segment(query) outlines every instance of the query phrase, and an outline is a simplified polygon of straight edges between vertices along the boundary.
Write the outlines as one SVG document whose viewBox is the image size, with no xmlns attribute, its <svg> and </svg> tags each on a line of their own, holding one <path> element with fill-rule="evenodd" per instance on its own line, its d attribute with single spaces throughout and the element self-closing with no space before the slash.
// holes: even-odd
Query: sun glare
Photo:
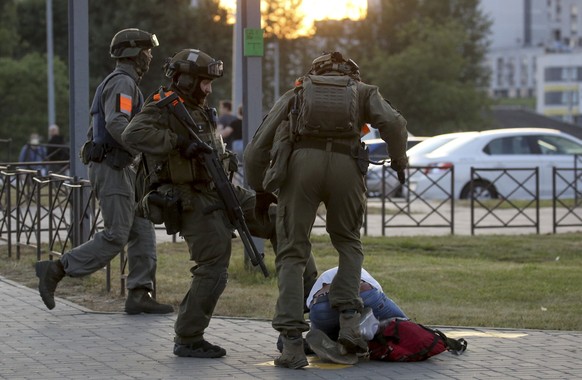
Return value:
<svg viewBox="0 0 582 380">
<path fill-rule="evenodd" d="M 298 11 L 304 15 L 304 21 L 302 30 L 297 33 L 301 35 L 309 34 L 309 30 L 311 30 L 315 21 L 326 20 L 344 20 L 342 19 L 358 20 L 366 17 L 368 0 L 303 0 L 302 4 Z M 234 15 L 236 8 L 236 0 L 220 0 L 220 5 Z M 263 2 L 269 0 L 262 0 Z"/>
</svg>

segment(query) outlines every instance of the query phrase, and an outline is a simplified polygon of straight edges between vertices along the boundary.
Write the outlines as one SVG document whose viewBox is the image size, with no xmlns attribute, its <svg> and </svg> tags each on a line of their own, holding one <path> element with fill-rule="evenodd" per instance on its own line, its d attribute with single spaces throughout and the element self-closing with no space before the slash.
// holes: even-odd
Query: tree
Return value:
<svg viewBox="0 0 582 380">
<path fill-rule="evenodd" d="M 297 32 L 303 20 L 303 16 L 296 11 L 302 3 L 302 0 L 280 0 L 264 2 L 261 8 L 261 15 L 263 22 L 266 44 L 269 49 L 266 53 L 264 61 L 264 69 L 263 76 L 272 79 L 264 82 L 269 84 L 264 88 L 263 101 L 267 106 L 267 110 L 277 99 L 281 93 L 281 86 L 284 91 L 294 80 L 289 78 L 288 72 L 294 72 L 295 66 L 293 60 L 288 58 L 293 57 L 295 52 L 293 40 L 300 37 Z M 285 56 L 285 60 L 280 58 Z"/>
<path fill-rule="evenodd" d="M 462 25 L 454 20 L 444 24 L 421 22 L 410 22 L 399 34 L 399 39 L 409 41 L 408 46 L 400 52 L 393 54 L 380 51 L 376 51 L 372 60 L 366 62 L 362 71 L 366 79 L 380 87 L 383 94 L 401 111 L 408 121 L 408 130 L 414 134 L 429 135 L 453 131 L 479 129 L 481 110 L 488 104 L 485 93 L 476 86 L 474 81 L 464 79 L 466 67 L 471 65 L 465 56 L 459 53 L 459 46 L 462 46 L 465 36 Z"/>
<path fill-rule="evenodd" d="M 153 58 L 149 71 L 141 81 L 140 86 L 145 94 L 151 93 L 165 81 L 163 69 L 165 59 L 184 48 L 198 48 L 225 62 L 225 67 L 230 67 L 232 52 L 232 26 L 226 24 L 226 11 L 218 8 L 218 0 L 201 0 L 196 7 L 192 7 L 190 0 L 173 0 L 170 7 L 166 2 L 155 0 L 110 0 L 106 8 L 100 0 L 91 0 L 89 4 L 90 40 L 90 65 L 92 89 L 113 69 L 115 62 L 108 54 L 110 41 L 116 32 L 122 29 L 133 27 L 143 29 L 156 34 L 161 45 L 153 49 Z M 213 89 L 216 93 L 210 100 L 218 99 L 226 94 L 230 94 L 230 73 L 226 72 L 225 77 L 220 79 L 217 86 Z"/>
<path fill-rule="evenodd" d="M 15 51 L 14 58 L 20 58 L 30 53 L 37 52 L 46 53 L 47 49 L 46 22 L 46 0 L 22 0 L 17 2 L 18 31 L 21 37 L 18 49 Z M 64 62 L 68 62 L 68 0 L 52 0 L 53 12 L 53 40 L 54 54 Z"/>
<path fill-rule="evenodd" d="M 17 18 L 18 20 L 16 5 L 14 0 L 8 0 L 1 3 L 0 8 L 0 57 L 11 57 L 19 43 L 20 35 L 19 37 L 17 26 Z"/>
<path fill-rule="evenodd" d="M 47 81 L 46 62 L 46 56 L 38 53 L 31 53 L 18 60 L 10 58 L 0 58 L 0 88 L 6 89 L 0 93 L 0 137 L 4 138 L 11 137 L 15 147 L 19 147 L 27 142 L 30 133 L 37 132 L 43 137 L 48 129 L 47 120 L 47 96 L 46 85 Z M 68 75 L 66 65 L 58 58 L 54 61 L 55 77 L 55 96 L 57 104 L 57 124 L 62 125 L 68 125 Z M 18 152 L 12 149 L 12 159 L 16 160 Z"/>
<path fill-rule="evenodd" d="M 363 43 L 353 44 L 354 57 L 363 57 L 358 62 L 362 68 L 363 79 L 379 85 L 383 94 L 390 99 L 409 121 L 411 133 L 432 135 L 438 132 L 481 128 L 481 111 L 489 105 L 484 90 L 490 76 L 483 64 L 488 45 L 487 38 L 491 22 L 478 9 L 479 0 L 442 0 L 438 1 L 416 0 L 381 0 L 382 7 L 380 11 L 369 15 L 369 20 L 358 24 L 355 34 Z"/>
</svg>

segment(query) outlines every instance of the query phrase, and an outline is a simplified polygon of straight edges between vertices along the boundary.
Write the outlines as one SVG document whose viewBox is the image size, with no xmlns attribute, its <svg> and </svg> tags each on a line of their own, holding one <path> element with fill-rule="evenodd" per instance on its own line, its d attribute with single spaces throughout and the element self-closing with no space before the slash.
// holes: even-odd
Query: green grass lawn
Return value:
<svg viewBox="0 0 582 380">
<path fill-rule="evenodd" d="M 415 321 L 429 325 L 447 325 L 568 330 L 582 330 L 582 233 L 551 235 L 517 235 L 381 237 L 367 237 L 363 239 L 365 254 L 364 266 L 382 285 L 386 293 Z M 266 243 L 266 263 L 272 275 L 266 280 L 259 271 L 249 271 L 245 269 L 240 240 L 235 240 L 228 285 L 216 309 L 215 315 L 272 319 L 277 295 L 277 287 L 274 272 L 274 259 L 271 247 Z M 157 298 L 162 301 L 178 305 L 189 287 L 191 262 L 184 242 L 158 244 Z M 118 277 L 114 276 L 112 293 L 105 292 L 105 273 L 101 271 L 83 279 L 65 278 L 57 290 L 57 296 L 67 298 L 91 308 L 107 310 L 123 310 Z M 0 263 L 0 274 L 36 289 L 37 283 L 33 268 L 35 256 L 25 250 L 20 261 L 8 258 L 4 249 Z M 337 255 L 328 237 L 313 237 L 313 249 L 319 270 L 323 271 L 337 265 Z M 112 262 L 113 273 L 118 273 L 118 259 Z"/>
</svg>

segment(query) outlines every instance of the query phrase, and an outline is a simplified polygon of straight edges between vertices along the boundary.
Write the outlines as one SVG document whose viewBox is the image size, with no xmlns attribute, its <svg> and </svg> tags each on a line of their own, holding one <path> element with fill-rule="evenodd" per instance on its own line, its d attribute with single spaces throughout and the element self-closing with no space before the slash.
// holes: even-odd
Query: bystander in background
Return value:
<svg viewBox="0 0 582 380">
<path fill-rule="evenodd" d="M 46 175 L 46 167 L 42 163 L 45 159 L 47 154 L 45 147 L 40 145 L 40 137 L 38 133 L 31 133 L 29 140 L 22 148 L 19 155 L 19 163 L 35 163 L 30 165 L 26 165 L 26 169 L 32 169 L 39 170 L 42 176 Z"/>
<path fill-rule="evenodd" d="M 217 124 L 218 131 L 224 140 L 227 136 L 224 135 L 226 128 L 230 126 L 231 123 L 237 119 L 235 115 L 232 114 L 232 102 L 229 100 L 221 100 L 219 104 L 218 115 L 218 120 Z"/>
<path fill-rule="evenodd" d="M 243 155 L 243 142 L 242 125 L 243 109 L 242 105 L 239 105 L 236 119 L 231 122 L 229 126 L 228 126 L 222 131 L 222 135 L 227 148 L 237 154 L 238 159 L 241 160 Z"/>
<path fill-rule="evenodd" d="M 64 137 L 60 133 L 60 129 L 57 124 L 52 124 L 49 128 L 49 138 L 47 146 L 47 152 L 46 161 L 68 161 L 69 159 L 68 147 L 65 144 Z M 51 172 L 63 173 L 69 166 L 69 164 L 58 163 L 60 164 L 50 164 L 48 167 Z"/>
</svg>

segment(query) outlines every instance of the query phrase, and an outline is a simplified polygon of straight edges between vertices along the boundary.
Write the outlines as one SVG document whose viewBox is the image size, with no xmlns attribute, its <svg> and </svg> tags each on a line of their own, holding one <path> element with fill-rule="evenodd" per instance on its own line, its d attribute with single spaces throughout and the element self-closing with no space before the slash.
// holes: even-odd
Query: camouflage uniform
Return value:
<svg viewBox="0 0 582 380">
<path fill-rule="evenodd" d="M 332 307 L 340 311 L 362 309 L 362 301 L 359 295 L 360 274 L 363 261 L 363 252 L 360 236 L 366 198 L 365 176 L 361 173 L 355 160 L 348 152 L 359 144 L 359 137 L 349 138 L 326 139 L 323 144 L 311 144 L 309 137 L 299 137 L 288 161 L 287 174 L 278 194 L 277 228 L 278 244 L 276 267 L 278 276 L 279 296 L 272 325 L 283 336 L 296 336 L 309 329 L 302 312 L 304 296 L 301 278 L 311 251 L 310 235 L 318 207 L 323 202 L 327 210 L 326 227 L 334 247 L 339 252 L 339 271 L 332 283 L 329 297 Z M 358 125 L 369 123 L 380 131 L 381 136 L 388 144 L 391 158 L 406 161 L 405 155 L 407 138 L 406 121 L 382 96 L 377 87 L 357 81 L 358 100 Z M 246 148 L 244 157 L 245 173 L 250 186 L 259 192 L 262 188 L 265 174 L 270 164 L 270 152 L 274 145 L 278 127 L 286 125 L 295 97 L 295 90 L 290 90 L 278 100 L 262 123 L 250 144 Z"/>
<path fill-rule="evenodd" d="M 89 178 L 94 192 L 99 201 L 105 229 L 96 233 L 93 239 L 64 254 L 58 262 L 37 262 L 36 269 L 41 297 L 50 310 L 55 306 L 54 293 L 58 283 L 66 275 L 77 277 L 89 275 L 104 267 L 127 246 L 129 267 L 127 279 L 128 296 L 124 307 L 128 314 L 147 313 L 169 313 L 173 311 L 173 306 L 159 304 L 148 294 L 153 290 L 157 258 L 154 226 L 150 221 L 136 215 L 136 171 L 131 164 L 136 153 L 123 144 L 121 135 L 131 119 L 142 108 L 143 96 L 138 86 L 140 79 L 148 70 L 152 58 L 151 49 L 159 44 L 155 35 L 135 28 L 120 30 L 111 40 L 110 55 L 117 60 L 115 69 L 97 88 L 91 109 L 92 123 L 88 134 L 89 140 L 83 147 L 82 161 L 88 165 Z"/>
<path fill-rule="evenodd" d="M 96 233 L 93 239 L 75 248 L 61 257 L 66 274 L 72 277 L 86 276 L 106 266 L 128 243 L 128 252 L 129 270 L 127 280 L 127 289 L 144 288 L 153 290 L 153 281 L 156 269 L 156 256 L 155 233 L 153 225 L 149 220 L 135 216 L 136 199 L 135 194 L 136 171 L 131 165 L 119 170 L 111 167 L 105 161 L 101 162 L 89 162 L 88 172 L 92 187 L 99 201 L 105 229 Z M 137 85 L 138 75 L 132 65 L 120 63 L 114 71 L 121 74 L 111 77 L 104 89 L 102 99 L 107 128 L 114 137 L 121 142 L 121 134 L 127 125 L 131 116 L 117 105 L 119 93 L 130 97 L 134 108 L 144 101 Z"/>
</svg>

